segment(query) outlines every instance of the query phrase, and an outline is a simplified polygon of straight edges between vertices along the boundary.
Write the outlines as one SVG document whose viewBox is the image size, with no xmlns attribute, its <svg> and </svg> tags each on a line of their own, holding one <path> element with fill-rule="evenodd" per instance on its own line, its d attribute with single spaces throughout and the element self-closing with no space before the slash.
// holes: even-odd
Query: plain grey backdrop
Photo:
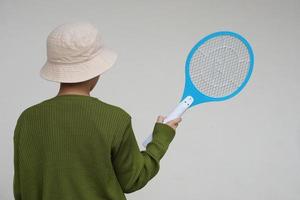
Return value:
<svg viewBox="0 0 300 200">
<path fill-rule="evenodd" d="M 0 200 L 13 200 L 12 190 L 13 172 L 13 131 L 18 117 L 23 110 L 57 94 L 59 84 L 39 78 L 39 71 L 46 60 L 46 37 L 52 29 L 61 23 L 80 20 L 88 20 L 97 25 L 102 33 L 105 43 L 120 54 L 116 65 L 100 78 L 97 86 L 91 95 L 110 103 L 121 107 L 132 115 L 136 137 L 142 149 L 142 142 L 152 129 L 157 116 L 161 114 L 166 115 L 175 107 L 181 96 L 184 82 L 184 63 L 190 48 L 204 36 L 215 31 L 228 30 L 238 32 L 248 39 L 252 45 L 255 55 L 255 62 L 253 75 L 244 91 L 230 101 L 203 104 L 186 112 L 178 129 L 177 134 L 161 162 L 161 167 L 157 176 L 140 191 L 127 195 L 128 199 L 137 200 L 165 199 L 186 200 L 300 200 L 300 194 L 300 67 L 299 63 L 300 27 L 300 0 L 218 0 L 154 0 L 150 1 L 136 0 L 119 1 L 87 0 L 43 0 L 0 0 L 0 64 L 1 68 L 0 129 Z"/>
</svg>

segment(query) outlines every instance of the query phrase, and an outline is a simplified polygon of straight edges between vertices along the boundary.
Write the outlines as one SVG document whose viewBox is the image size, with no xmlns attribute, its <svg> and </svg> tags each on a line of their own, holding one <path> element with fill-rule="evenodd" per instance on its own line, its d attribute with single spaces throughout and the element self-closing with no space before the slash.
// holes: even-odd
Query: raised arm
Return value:
<svg viewBox="0 0 300 200">
<path fill-rule="evenodd" d="M 158 172 L 160 167 L 159 163 L 162 158 L 166 152 L 170 143 L 173 139 L 175 135 L 175 129 L 171 128 L 169 125 L 158 122 L 156 122 L 154 127 L 153 134 L 153 140 L 149 143 L 144 151 L 140 151 L 132 127 L 131 117 L 128 123 L 122 137 L 118 143 L 118 145 L 113 150 L 112 160 L 118 180 L 122 188 L 124 193 L 130 193 L 138 190 L 145 186 L 149 180 L 153 178 Z"/>
</svg>

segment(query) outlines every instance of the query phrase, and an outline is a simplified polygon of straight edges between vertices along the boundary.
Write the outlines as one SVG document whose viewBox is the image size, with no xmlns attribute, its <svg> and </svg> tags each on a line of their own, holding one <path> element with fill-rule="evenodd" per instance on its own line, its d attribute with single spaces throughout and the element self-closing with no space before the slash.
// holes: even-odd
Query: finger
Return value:
<svg viewBox="0 0 300 200">
<path fill-rule="evenodd" d="M 158 115 L 157 122 L 163 122 L 164 121 L 164 117 L 160 115 L 159 117 Z"/>
<path fill-rule="evenodd" d="M 174 124 L 178 123 L 182 121 L 182 118 L 180 117 L 178 118 L 174 118 L 176 119 L 171 120 L 171 123 L 175 123 Z"/>
</svg>

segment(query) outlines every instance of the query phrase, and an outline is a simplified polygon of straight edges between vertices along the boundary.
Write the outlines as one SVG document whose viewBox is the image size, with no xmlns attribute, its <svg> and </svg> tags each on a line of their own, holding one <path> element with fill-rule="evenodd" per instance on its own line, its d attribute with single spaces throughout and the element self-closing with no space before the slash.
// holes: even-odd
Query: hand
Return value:
<svg viewBox="0 0 300 200">
<path fill-rule="evenodd" d="M 178 118 L 176 118 L 166 123 L 166 124 L 175 130 L 177 130 L 175 129 L 179 126 L 178 125 L 182 120 L 182 118 L 180 117 Z M 157 121 L 157 122 L 162 123 L 163 123 L 163 122 L 166 117 L 164 116 L 160 116 L 162 115 L 158 116 Z"/>
</svg>

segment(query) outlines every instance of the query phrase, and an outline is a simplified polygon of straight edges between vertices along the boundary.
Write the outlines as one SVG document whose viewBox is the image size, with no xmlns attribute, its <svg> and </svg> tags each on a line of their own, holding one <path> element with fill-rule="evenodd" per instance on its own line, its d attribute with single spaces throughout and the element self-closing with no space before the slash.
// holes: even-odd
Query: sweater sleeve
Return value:
<svg viewBox="0 0 300 200">
<path fill-rule="evenodd" d="M 112 155 L 112 160 L 118 180 L 121 186 L 124 193 L 130 193 L 138 190 L 145 186 L 149 180 L 153 178 L 158 172 L 160 167 L 159 163 L 162 158 L 166 152 L 170 143 L 173 139 L 175 135 L 175 130 L 169 126 L 165 124 L 157 122 L 155 124 L 153 132 L 153 140 L 149 143 L 144 151 L 140 151 L 132 127 L 131 117 L 130 119 L 117 148 Z"/>
<path fill-rule="evenodd" d="M 14 167 L 13 184 L 13 192 L 15 200 L 19 200 L 23 199 L 21 197 L 20 183 L 19 174 L 19 150 L 18 152 L 19 146 L 19 133 L 21 130 L 21 117 L 19 117 L 19 118 L 17 121 L 16 127 L 15 127 L 13 139 L 14 153 Z"/>
</svg>

